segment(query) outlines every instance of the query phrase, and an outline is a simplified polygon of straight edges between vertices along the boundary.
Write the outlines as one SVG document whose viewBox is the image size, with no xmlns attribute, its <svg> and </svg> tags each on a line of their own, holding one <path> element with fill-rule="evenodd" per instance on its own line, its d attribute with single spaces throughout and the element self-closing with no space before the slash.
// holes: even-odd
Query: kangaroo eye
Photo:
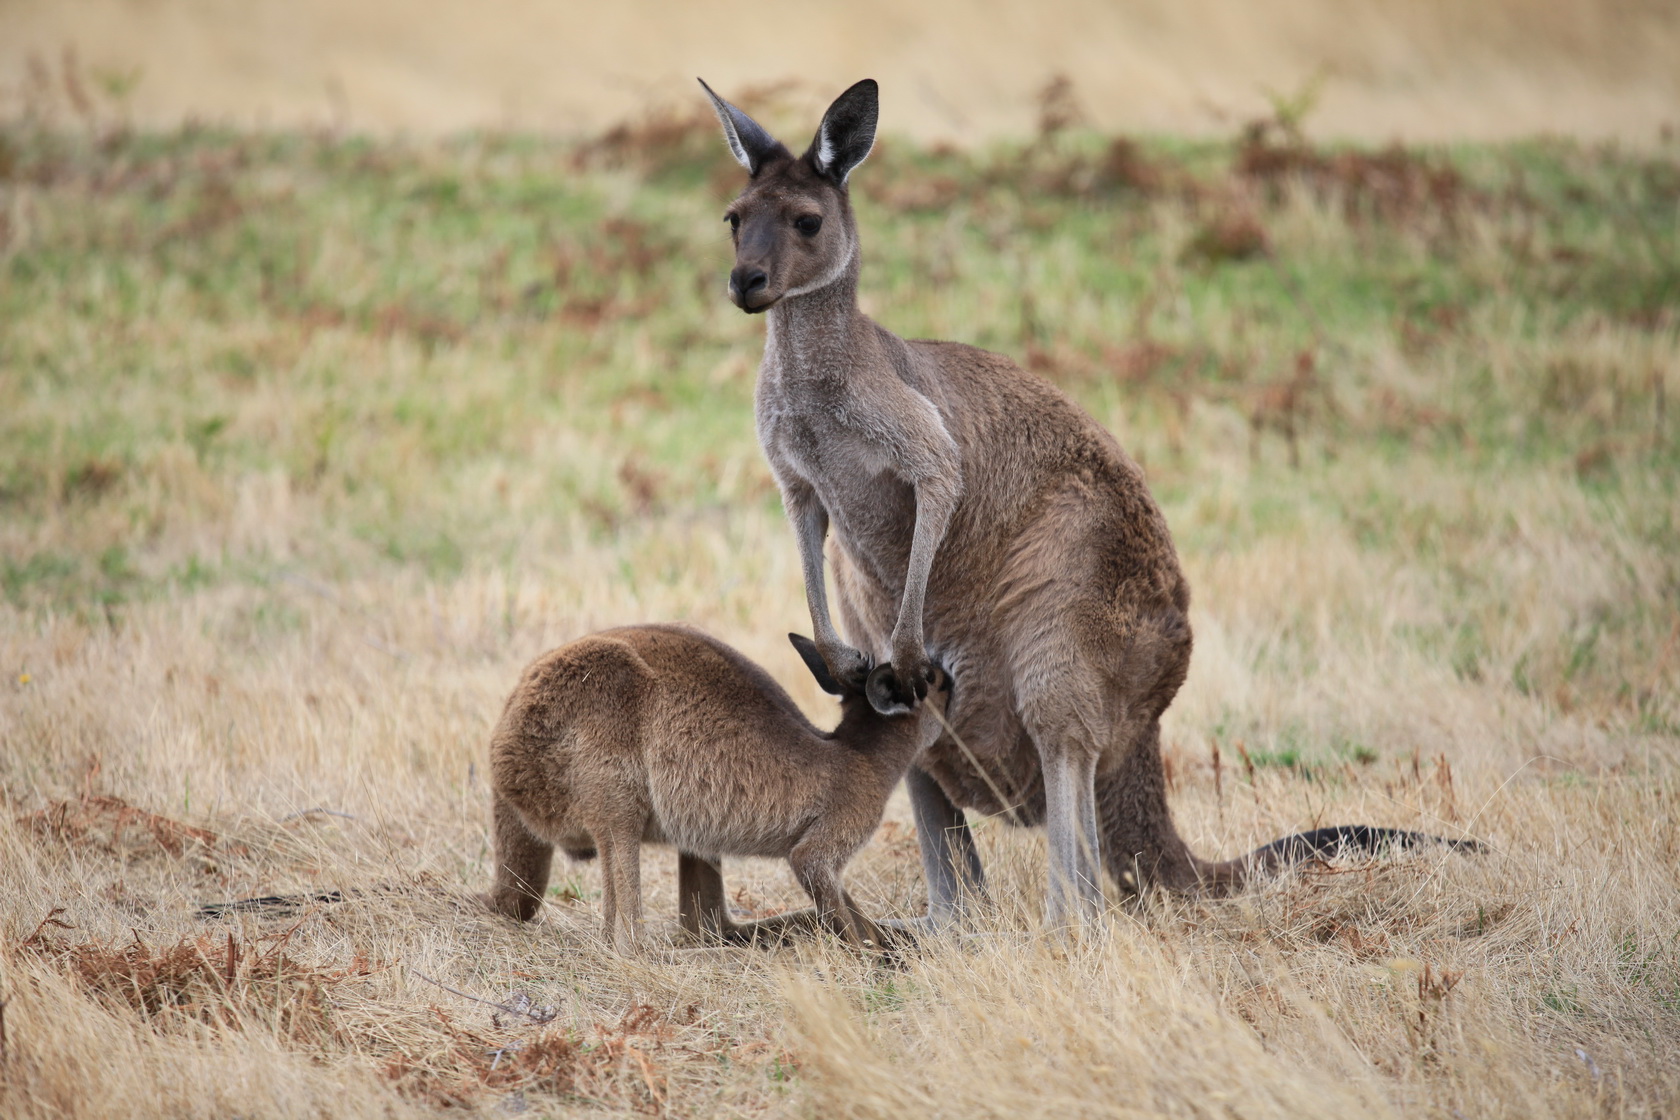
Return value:
<svg viewBox="0 0 1680 1120">
<path fill-rule="evenodd" d="M 732 212 L 725 215 L 725 220 L 729 225 L 733 232 L 738 231 L 740 220 L 737 214 Z"/>
<path fill-rule="evenodd" d="M 806 215 L 796 219 L 794 223 L 796 229 L 803 235 L 808 237 L 813 236 L 820 230 L 822 223 L 822 218 L 818 216 Z"/>
</svg>

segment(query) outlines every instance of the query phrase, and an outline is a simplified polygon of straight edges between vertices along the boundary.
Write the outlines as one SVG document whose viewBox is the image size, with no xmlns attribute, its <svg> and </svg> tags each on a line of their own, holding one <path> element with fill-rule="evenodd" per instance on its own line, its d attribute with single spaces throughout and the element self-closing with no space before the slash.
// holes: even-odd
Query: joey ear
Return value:
<svg viewBox="0 0 1680 1120">
<path fill-rule="evenodd" d="M 727 142 L 735 158 L 752 175 L 756 175 L 768 156 L 781 146 L 769 133 L 742 111 L 720 97 L 701 79 L 697 79 L 710 99 L 724 131 Z"/>
<path fill-rule="evenodd" d="M 912 706 L 901 697 L 897 679 L 890 662 L 883 662 L 870 672 L 865 685 L 865 695 L 872 708 L 881 716 L 894 716 L 906 714 L 912 711 Z"/>
<path fill-rule="evenodd" d="M 818 172 L 829 178 L 836 186 L 844 189 L 851 171 L 864 160 L 873 147 L 878 120 L 878 84 L 872 79 L 864 79 L 844 91 L 828 108 L 806 155 Z"/>
<path fill-rule="evenodd" d="M 801 657 L 821 688 L 830 694 L 841 695 L 843 690 L 840 684 L 832 675 L 820 653 L 811 639 L 802 635 L 789 633 L 789 640 Z"/>
</svg>

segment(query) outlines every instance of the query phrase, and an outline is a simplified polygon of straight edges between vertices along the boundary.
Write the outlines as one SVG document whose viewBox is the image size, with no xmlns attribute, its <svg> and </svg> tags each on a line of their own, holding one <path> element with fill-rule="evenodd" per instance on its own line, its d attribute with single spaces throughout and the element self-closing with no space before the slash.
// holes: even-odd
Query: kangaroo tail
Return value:
<svg viewBox="0 0 1680 1120">
<path fill-rule="evenodd" d="M 1418 847 L 1432 843 L 1445 845 L 1455 851 L 1479 852 L 1483 847 L 1477 840 L 1445 838 L 1419 832 L 1363 825 L 1349 825 L 1320 828 L 1283 837 L 1254 850 L 1246 857 L 1249 862 L 1266 864 L 1279 869 L 1317 858 L 1329 858 L 1344 852 L 1381 853 L 1390 849 Z"/>
<path fill-rule="evenodd" d="M 268 896 L 204 904 L 197 909 L 195 916 L 201 920 L 223 918 L 242 913 L 259 913 L 274 916 L 284 916 L 295 913 L 307 906 L 314 904 L 332 904 L 344 901 L 347 896 L 342 892 L 334 890 L 330 892 L 281 896 Z"/>
<path fill-rule="evenodd" d="M 1348 853 L 1379 854 L 1392 849 L 1414 848 L 1430 844 L 1441 844 L 1461 852 L 1480 852 L 1485 846 L 1477 840 L 1446 838 L 1414 831 L 1364 825 L 1345 825 L 1320 828 L 1283 837 L 1257 848 L 1244 856 L 1218 863 L 1198 863 L 1200 889 L 1216 896 L 1227 896 L 1259 878 L 1268 877 L 1313 859 L 1326 859 Z"/>
</svg>

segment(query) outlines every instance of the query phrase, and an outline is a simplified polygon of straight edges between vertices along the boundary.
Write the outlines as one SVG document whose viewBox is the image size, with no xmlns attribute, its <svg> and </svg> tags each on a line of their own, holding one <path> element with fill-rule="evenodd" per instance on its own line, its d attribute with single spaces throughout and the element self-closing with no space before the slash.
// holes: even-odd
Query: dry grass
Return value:
<svg viewBox="0 0 1680 1120">
<path fill-rule="evenodd" d="M 507 1102 L 617 1114 L 817 1113 L 823 1115 L 1430 1115 L 1450 1109 L 1479 1116 L 1658 1115 L 1674 1105 L 1680 1013 L 1673 739 L 1633 740 L 1446 683 L 1430 666 L 1359 652 L 1358 627 L 1326 635 L 1352 662 L 1308 688 L 1287 669 L 1253 679 L 1226 659 L 1319 608 L 1314 593 L 1287 594 L 1295 557 L 1277 556 L 1197 571 L 1202 600 L 1240 604 L 1210 635 L 1174 732 L 1175 808 L 1200 850 L 1227 852 L 1310 821 L 1371 820 L 1485 836 L 1494 850 L 1477 860 L 1437 853 L 1316 869 L 1222 906 L 1167 902 L 1115 916 L 1096 944 L 1062 947 L 1036 934 L 1043 856 L 1039 838 L 988 822 L 980 831 L 999 904 L 969 940 L 931 945 L 902 972 L 882 971 L 829 944 L 771 953 L 669 949 L 643 961 L 618 961 L 597 938 L 595 867 L 563 868 L 544 922 L 524 930 L 482 914 L 467 899 L 488 877 L 482 781 L 474 776 L 486 727 L 522 654 L 462 656 L 475 642 L 533 648 L 596 623 L 534 584 L 508 591 L 472 578 L 435 597 L 435 617 L 414 617 L 420 587 L 347 588 L 404 660 L 370 647 L 336 608 L 301 598 L 302 634 L 247 643 L 214 637 L 241 605 L 172 602 L 133 611 L 118 633 L 63 622 L 8 629 L 7 662 L 37 667 L 6 703 L 10 810 L 2 825 L 6 1114 L 354 1115 Z M 1232 757 L 1217 785 L 1197 714 L 1238 675 L 1259 724 L 1276 710 L 1299 722 L 1369 720 L 1385 758 L 1309 781 L 1265 767 L 1248 783 Z M 851 876 L 872 908 L 906 914 L 921 904 L 913 835 L 900 806 Z M 591 606 L 605 617 L 694 617 L 750 647 L 801 684 L 760 623 L 678 606 L 679 591 L 642 603 L 608 592 Z M 109 794 L 29 809 L 47 789 L 113 788 L 216 829 L 149 815 L 114 845 L 88 818 L 111 822 Z M 351 897 L 276 917 L 194 918 L 198 902 L 333 886 Z M 732 863 L 736 901 L 763 912 L 800 901 L 780 867 Z M 671 858 L 650 854 L 652 914 L 674 911 Z M 1334 592 L 1382 600 L 1385 580 L 1342 570 Z M 797 602 L 794 574 L 765 572 L 758 596 Z M 457 997 L 420 977 L 490 1001 L 523 1003 L 541 1022 Z M 779 553 L 780 526 L 766 520 L 745 555 Z M 1573 758 L 1534 757 L 1536 739 Z"/>
<path fill-rule="evenodd" d="M 747 86 L 795 79 L 800 112 L 777 120 L 806 130 L 819 101 L 865 75 L 881 80 L 894 130 L 925 140 L 979 141 L 1031 133 L 1033 93 L 1055 74 L 1066 74 L 1086 121 L 1107 131 L 1219 134 L 1318 81 L 1322 88 L 1322 126 L 1329 134 L 1373 142 L 1496 138 L 1547 132 L 1650 143 L 1664 125 L 1680 127 L 1680 18 L 1667 0 L 1409 0 L 1273 0 L 1251 5 L 1221 0 L 1068 0 L 992 5 L 874 0 L 805 9 L 785 20 L 760 18 L 717 0 L 671 6 L 647 0 L 604 5 L 548 0 L 433 0 L 422 19 L 394 0 L 358 0 L 353 4 L 267 0 L 213 6 L 186 0 L 7 0 L 0 43 L 0 89 L 34 83 L 33 59 L 54 65 L 65 48 L 77 51 L 90 70 L 83 101 L 96 101 L 103 86 L 120 91 L 124 114 L 149 127 L 173 127 L 190 118 L 246 126 L 336 127 L 435 134 L 463 129 L 519 127 L 581 137 L 657 105 L 690 105 L 697 73 L 731 96 Z"/>
<path fill-rule="evenodd" d="M 400 1116 L 444 1110 L 607 1115 L 1668 1116 L 1680 1105 L 1680 540 L 1675 501 L 1674 163 L 1564 145 L 1444 152 L 1325 152 L 1273 133 L 1287 171 L 1262 166 L 1252 147 L 1149 146 L 1051 130 L 1030 148 L 974 158 L 889 145 L 858 179 L 870 262 L 865 298 L 890 325 L 1031 354 L 1147 462 L 1195 587 L 1196 659 L 1166 728 L 1174 811 L 1198 852 L 1225 855 L 1310 824 L 1362 821 L 1485 838 L 1480 858 L 1435 851 L 1313 868 L 1220 905 L 1155 898 L 1073 945 L 1042 939 L 1043 837 L 988 820 L 978 826 L 996 901 L 966 938 L 934 941 L 896 972 L 821 942 L 770 952 L 666 948 L 624 961 L 599 942 L 596 866 L 560 867 L 541 923 L 517 929 L 471 903 L 490 876 L 483 762 L 488 729 L 521 664 L 545 648 L 605 624 L 679 618 L 707 627 L 767 664 L 812 712 L 833 714 L 779 636 L 805 624 L 796 558 L 751 434 L 749 398 L 760 327 L 724 305 L 712 155 L 667 162 L 651 132 L 575 150 L 513 138 L 434 144 L 206 135 L 42 134 L 20 126 L 0 133 L 0 589 L 0 1115 Z M 913 915 L 924 904 L 914 834 L 899 802 L 850 877 L 872 912 Z M 801 902 L 779 865 L 734 860 L 726 872 L 741 909 L 765 913 Z M 210 919 L 200 905 L 257 895 L 331 895 L 342 900 Z M 647 894 L 656 923 L 674 914 L 674 858 L 649 852 Z M 1254 252 L 1232 252 L 1217 232 L 1232 213 L 1264 232 Z"/>
</svg>

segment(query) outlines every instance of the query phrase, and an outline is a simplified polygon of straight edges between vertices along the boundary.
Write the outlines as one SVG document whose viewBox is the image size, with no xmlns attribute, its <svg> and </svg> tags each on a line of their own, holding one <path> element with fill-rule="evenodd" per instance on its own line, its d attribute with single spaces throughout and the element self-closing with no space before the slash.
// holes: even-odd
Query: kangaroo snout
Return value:
<svg viewBox="0 0 1680 1120">
<path fill-rule="evenodd" d="M 775 301 L 768 291 L 768 276 L 764 269 L 757 267 L 739 266 L 730 273 L 729 293 L 732 300 L 738 307 L 749 313 L 758 313 L 764 311 Z"/>
</svg>

